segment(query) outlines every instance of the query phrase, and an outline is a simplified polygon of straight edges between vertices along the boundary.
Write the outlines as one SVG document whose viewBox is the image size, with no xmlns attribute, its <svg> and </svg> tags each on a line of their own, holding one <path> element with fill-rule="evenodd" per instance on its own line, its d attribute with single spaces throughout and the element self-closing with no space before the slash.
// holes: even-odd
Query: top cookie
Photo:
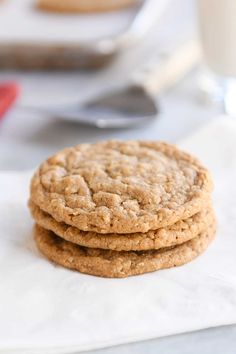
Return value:
<svg viewBox="0 0 236 354">
<path fill-rule="evenodd" d="M 83 144 L 70 148 L 65 149 L 50 158 L 41 165 L 33 177 L 31 184 L 31 200 L 42 209 L 50 214 L 59 222 L 63 221 L 85 231 L 94 231 L 100 233 L 123 233 L 144 232 L 173 224 L 179 220 L 188 218 L 203 209 L 212 189 L 212 182 L 208 171 L 194 158 L 188 154 L 181 151 L 172 145 L 161 142 L 133 141 L 107 141 L 94 144 Z"/>
</svg>

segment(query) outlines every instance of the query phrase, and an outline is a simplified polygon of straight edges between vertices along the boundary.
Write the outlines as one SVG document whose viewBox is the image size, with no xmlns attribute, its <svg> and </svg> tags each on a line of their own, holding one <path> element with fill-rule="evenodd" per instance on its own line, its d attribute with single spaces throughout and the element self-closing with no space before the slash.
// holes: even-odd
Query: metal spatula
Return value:
<svg viewBox="0 0 236 354">
<path fill-rule="evenodd" d="M 181 46 L 176 50 L 165 54 L 165 57 L 156 59 L 151 62 L 132 77 L 129 85 L 116 91 L 105 94 L 81 105 L 77 104 L 69 106 L 45 108 L 32 107 L 38 111 L 41 111 L 52 116 L 65 120 L 77 122 L 81 124 L 96 126 L 100 128 L 115 128 L 128 127 L 143 123 L 156 118 L 158 111 L 158 106 L 154 97 L 171 87 L 179 80 L 199 61 L 200 55 L 200 51 L 198 43 L 193 40 Z"/>
</svg>

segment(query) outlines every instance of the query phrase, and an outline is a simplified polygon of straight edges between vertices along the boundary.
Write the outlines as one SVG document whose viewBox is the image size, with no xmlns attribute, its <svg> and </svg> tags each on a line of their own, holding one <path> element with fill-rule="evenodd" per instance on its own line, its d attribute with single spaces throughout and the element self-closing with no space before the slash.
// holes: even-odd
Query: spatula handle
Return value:
<svg viewBox="0 0 236 354">
<path fill-rule="evenodd" d="M 162 93 L 170 88 L 180 80 L 199 62 L 201 57 L 201 53 L 200 46 L 197 40 L 191 40 L 183 44 L 173 51 L 167 52 L 163 57 L 159 56 L 156 60 L 153 60 L 146 65 L 141 71 L 134 75 L 133 80 L 133 84 L 144 87 L 148 92 L 154 95 Z"/>
</svg>

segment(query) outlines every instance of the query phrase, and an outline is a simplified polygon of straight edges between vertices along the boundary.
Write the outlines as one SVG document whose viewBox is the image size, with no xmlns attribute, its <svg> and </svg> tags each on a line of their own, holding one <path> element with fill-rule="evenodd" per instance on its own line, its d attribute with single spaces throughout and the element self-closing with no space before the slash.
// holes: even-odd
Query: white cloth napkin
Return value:
<svg viewBox="0 0 236 354">
<path fill-rule="evenodd" d="M 180 145 L 193 152 L 201 158 L 213 173 L 215 184 L 214 200 L 219 222 L 219 226 L 216 240 L 202 256 L 190 263 L 181 267 L 124 279 L 106 279 L 80 274 L 54 265 L 40 255 L 35 246 L 31 234 L 32 222 L 26 204 L 28 196 L 29 173 L 0 173 L 0 352 L 21 351 L 25 353 L 67 353 L 97 348 L 195 330 L 213 326 L 231 324 L 236 322 L 236 163 L 236 122 L 223 116 Z"/>
</svg>

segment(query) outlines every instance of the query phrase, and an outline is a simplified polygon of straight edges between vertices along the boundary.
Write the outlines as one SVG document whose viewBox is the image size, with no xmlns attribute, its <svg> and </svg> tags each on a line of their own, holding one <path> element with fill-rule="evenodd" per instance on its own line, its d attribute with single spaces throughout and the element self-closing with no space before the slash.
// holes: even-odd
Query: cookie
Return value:
<svg viewBox="0 0 236 354">
<path fill-rule="evenodd" d="M 72 226 L 70 226 L 62 222 L 58 222 L 51 217 L 50 214 L 46 213 L 40 209 L 37 205 L 30 201 L 29 206 L 33 217 L 37 224 L 43 228 L 51 231 L 65 240 L 87 247 L 105 249 L 109 249 L 119 251 L 130 251 L 149 250 L 162 248 L 180 244 L 185 242 L 195 237 L 211 223 L 214 217 L 213 208 L 209 206 L 202 212 L 200 212 L 185 220 L 181 220 L 174 224 L 168 227 L 142 233 L 122 234 L 100 234 L 88 231 L 82 231 Z"/>
<path fill-rule="evenodd" d="M 195 158 L 172 145 L 161 142 L 135 141 L 106 141 L 93 144 L 83 144 L 70 148 L 65 149 L 53 156 L 41 165 L 33 177 L 31 184 L 31 198 L 33 202 L 59 222 L 64 222 L 84 231 L 94 231 L 98 233 L 130 233 L 139 232 L 143 233 L 173 224 L 182 219 L 188 218 L 202 210 L 205 206 L 213 187 L 211 178 L 208 171 Z"/>
<path fill-rule="evenodd" d="M 38 0 L 36 5 L 40 10 L 53 12 L 66 13 L 80 13 L 101 12 L 111 11 L 131 6 L 138 2 L 135 0 L 65 0 Z"/>
<path fill-rule="evenodd" d="M 82 273 L 104 277 L 121 278 L 151 272 L 158 270 L 182 265 L 192 260 L 204 251 L 208 246 L 214 237 L 215 231 L 215 220 L 206 230 L 202 231 L 197 237 L 178 246 L 156 250 L 131 252 L 122 252 L 89 248 L 83 247 L 64 240 L 48 230 L 44 229 L 37 225 L 35 226 L 34 233 L 36 243 L 40 251 L 50 260 L 67 268 L 76 270 Z"/>
</svg>

